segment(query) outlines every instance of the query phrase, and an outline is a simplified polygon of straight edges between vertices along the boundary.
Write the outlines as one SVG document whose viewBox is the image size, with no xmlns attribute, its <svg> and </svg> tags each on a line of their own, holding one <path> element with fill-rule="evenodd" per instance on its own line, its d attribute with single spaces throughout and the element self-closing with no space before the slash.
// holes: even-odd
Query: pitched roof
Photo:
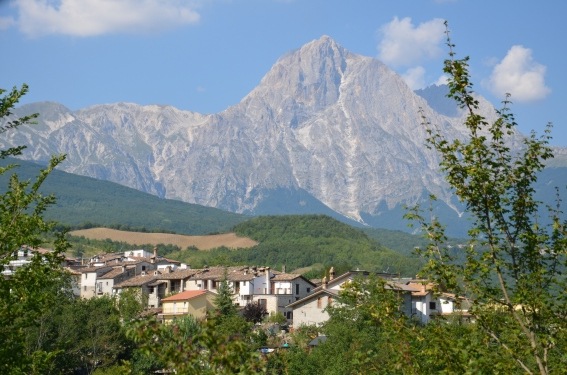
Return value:
<svg viewBox="0 0 567 375">
<path fill-rule="evenodd" d="M 117 267 L 115 268 L 101 276 L 97 277 L 100 279 L 113 279 L 122 275 L 126 273 L 121 267 Z"/>
<path fill-rule="evenodd" d="M 113 269 L 109 266 L 94 266 L 90 267 L 82 267 L 75 269 L 79 272 L 81 273 L 85 273 L 100 272 L 98 271 L 104 272 L 108 272 Z"/>
<path fill-rule="evenodd" d="M 172 272 L 168 273 L 164 273 L 159 276 L 160 281 L 161 280 L 168 280 L 185 279 L 193 276 L 203 271 L 202 269 L 177 269 Z"/>
<path fill-rule="evenodd" d="M 294 279 L 302 277 L 302 275 L 301 274 L 281 273 L 280 274 L 276 274 L 272 279 L 274 281 L 287 281 L 294 280 Z"/>
<path fill-rule="evenodd" d="M 162 302 L 181 301 L 182 301 L 188 300 L 205 294 L 208 292 L 205 290 L 188 290 L 163 299 L 162 298 Z"/>
<path fill-rule="evenodd" d="M 213 267 L 201 270 L 202 272 L 194 275 L 194 279 L 207 280 L 213 280 L 220 281 L 224 278 L 226 272 L 226 277 L 230 280 L 229 276 L 236 272 L 243 272 L 247 267 L 239 266 L 235 266 L 231 267 Z"/>
<path fill-rule="evenodd" d="M 339 295 L 339 291 L 334 289 L 320 289 L 303 298 L 292 303 L 286 306 L 286 308 L 297 306 L 309 301 L 321 295 L 325 295 L 333 297 L 335 297 Z"/>
<path fill-rule="evenodd" d="M 300 278 L 307 282 L 315 287 L 318 285 L 314 283 L 312 283 L 314 282 L 306 278 L 302 275 L 301 274 L 283 273 L 278 273 L 270 280 L 275 281 L 291 281 Z"/>
<path fill-rule="evenodd" d="M 131 287 L 142 286 L 153 281 L 157 279 L 160 275 L 147 274 L 145 275 L 140 275 L 130 278 L 119 283 L 114 286 L 114 288 Z"/>
</svg>

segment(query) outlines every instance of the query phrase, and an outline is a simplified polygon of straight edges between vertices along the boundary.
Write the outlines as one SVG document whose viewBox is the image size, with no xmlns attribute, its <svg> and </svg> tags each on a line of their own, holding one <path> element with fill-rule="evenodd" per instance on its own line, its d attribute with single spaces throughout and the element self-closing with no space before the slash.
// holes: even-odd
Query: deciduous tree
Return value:
<svg viewBox="0 0 567 375">
<path fill-rule="evenodd" d="M 62 297 L 63 291 L 67 287 L 65 275 L 61 267 L 62 253 L 69 247 L 63 233 L 56 233 L 53 252 L 45 255 L 38 255 L 28 264 L 15 271 L 12 277 L 0 276 L 0 372 L 5 374 L 16 373 L 41 373 L 51 369 L 55 357 L 58 353 L 57 349 L 50 350 L 42 345 L 29 346 L 28 333 L 41 331 L 42 318 Z M 55 223 L 44 220 L 43 213 L 56 199 L 52 196 L 45 196 L 40 193 L 40 187 L 50 173 L 65 157 L 61 155 L 52 157 L 47 167 L 43 169 L 34 181 L 21 181 L 15 172 L 16 163 L 5 163 L 0 168 L 0 174 L 12 173 L 7 187 L 0 196 L 0 270 L 4 272 L 22 246 L 27 246 L 33 250 L 43 243 L 47 234 L 54 234 Z M 27 94 L 28 88 L 24 83 L 20 89 L 14 88 L 6 94 L 6 90 L 0 89 L 0 134 L 16 130 L 20 126 L 31 124 L 38 115 L 34 114 L 18 117 L 13 112 L 15 106 L 23 95 Z M 20 155 L 26 146 L 23 145 L 0 150 L 0 160 Z M 41 336 L 37 342 L 44 342 Z"/>
<path fill-rule="evenodd" d="M 445 246 L 446 239 L 443 226 L 435 218 L 425 220 L 422 210 L 414 209 L 407 217 L 417 220 L 430 240 L 430 245 L 420 253 L 428 259 L 423 274 L 450 288 L 468 296 L 473 302 L 472 310 L 477 322 L 496 350 L 513 359 L 518 367 L 527 373 L 558 373 L 567 367 L 563 354 L 566 348 L 565 336 L 566 324 L 565 270 L 567 245 L 565 223 L 559 206 L 549 208 L 549 226 L 539 215 L 541 203 L 534 199 L 534 187 L 538 174 L 553 155 L 549 145 L 550 126 L 539 139 L 534 133 L 524 139 L 521 147 L 511 147 L 516 125 L 508 97 L 502 109 L 497 111 L 497 121 L 491 122 L 481 115 L 478 101 L 473 92 L 468 69 L 468 58 L 457 59 L 447 30 L 447 41 L 450 51 L 443 70 L 449 75 L 449 94 L 468 115 L 465 122 L 468 132 L 467 139 L 449 139 L 424 117 L 423 121 L 429 134 L 428 145 L 439 153 L 441 161 L 440 165 L 447 181 L 473 218 L 468 243 L 460 257 Z"/>
</svg>

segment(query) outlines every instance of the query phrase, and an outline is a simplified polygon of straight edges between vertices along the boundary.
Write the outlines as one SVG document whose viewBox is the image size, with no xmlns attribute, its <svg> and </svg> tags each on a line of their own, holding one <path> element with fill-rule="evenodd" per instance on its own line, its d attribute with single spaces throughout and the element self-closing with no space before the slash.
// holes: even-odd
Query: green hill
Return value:
<svg viewBox="0 0 567 375">
<path fill-rule="evenodd" d="M 322 276 L 323 270 L 333 266 L 339 272 L 357 268 L 373 271 L 385 271 L 408 276 L 416 273 L 421 264 L 420 259 L 398 253 L 383 246 L 360 230 L 324 215 L 291 215 L 287 216 L 264 216 L 253 218 L 235 226 L 234 231 L 239 235 L 251 238 L 260 243 L 251 249 L 232 250 L 228 249 L 215 249 L 208 252 L 200 252 L 193 250 L 180 251 L 169 255 L 197 267 L 205 265 L 240 264 L 270 266 L 281 270 L 285 264 L 287 271 L 315 265 L 311 277 Z"/>
<path fill-rule="evenodd" d="M 162 232 L 171 232 L 192 235 L 201 235 L 228 232 L 235 225 L 251 217 L 216 209 L 174 200 L 162 199 L 152 195 L 114 183 L 55 170 L 49 175 L 41 189 L 43 194 L 54 194 L 57 199 L 56 205 L 49 207 L 46 213 L 47 218 L 73 228 L 85 228 L 99 226 L 127 230 Z M 33 180 L 42 166 L 22 160 L 0 160 L 0 165 L 4 166 L 8 163 L 16 163 L 20 166 L 0 177 L 0 190 L 4 190 L 10 175 L 16 173 L 21 180 Z"/>
</svg>

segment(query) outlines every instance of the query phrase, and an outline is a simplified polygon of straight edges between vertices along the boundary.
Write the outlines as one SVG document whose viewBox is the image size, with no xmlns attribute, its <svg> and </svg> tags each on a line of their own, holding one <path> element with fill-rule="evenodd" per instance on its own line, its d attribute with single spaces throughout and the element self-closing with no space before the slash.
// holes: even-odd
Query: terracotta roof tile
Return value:
<svg viewBox="0 0 567 375">
<path fill-rule="evenodd" d="M 162 302 L 179 301 L 188 300 L 205 294 L 208 292 L 205 290 L 190 290 L 182 292 L 181 292 L 172 296 L 162 299 Z"/>
</svg>

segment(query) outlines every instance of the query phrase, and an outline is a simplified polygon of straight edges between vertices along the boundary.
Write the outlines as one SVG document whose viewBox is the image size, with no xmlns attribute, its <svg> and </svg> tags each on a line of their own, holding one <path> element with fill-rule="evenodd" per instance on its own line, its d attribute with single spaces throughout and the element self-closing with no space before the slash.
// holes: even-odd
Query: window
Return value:
<svg viewBox="0 0 567 375">
<path fill-rule="evenodd" d="M 243 281 L 242 284 L 242 286 L 246 286 L 246 281 Z"/>
<path fill-rule="evenodd" d="M 299 286 L 300 288 L 299 284 L 295 284 L 295 294 L 299 294 Z"/>
<path fill-rule="evenodd" d="M 142 265 L 141 270 L 144 271 L 146 270 L 146 266 L 144 265 Z"/>
<path fill-rule="evenodd" d="M 258 299 L 258 304 L 263 307 L 266 307 L 267 305 L 267 299 Z"/>
<path fill-rule="evenodd" d="M 332 305 L 333 299 L 333 297 L 329 296 L 327 299 L 327 304 L 328 306 Z"/>
<path fill-rule="evenodd" d="M 310 293 L 311 289 L 310 287 L 307 287 L 306 290 L 307 293 Z"/>
<path fill-rule="evenodd" d="M 88 290 L 87 289 L 87 286 L 84 286 L 84 291 Z"/>
<path fill-rule="evenodd" d="M 317 300 L 317 308 L 322 308 L 322 299 L 320 296 Z"/>
<path fill-rule="evenodd" d="M 436 310 L 436 302 L 432 301 L 434 302 L 429 302 L 429 309 L 432 310 Z"/>
<path fill-rule="evenodd" d="M 292 312 L 290 311 L 288 311 L 286 315 L 287 319 L 292 319 Z"/>
</svg>

